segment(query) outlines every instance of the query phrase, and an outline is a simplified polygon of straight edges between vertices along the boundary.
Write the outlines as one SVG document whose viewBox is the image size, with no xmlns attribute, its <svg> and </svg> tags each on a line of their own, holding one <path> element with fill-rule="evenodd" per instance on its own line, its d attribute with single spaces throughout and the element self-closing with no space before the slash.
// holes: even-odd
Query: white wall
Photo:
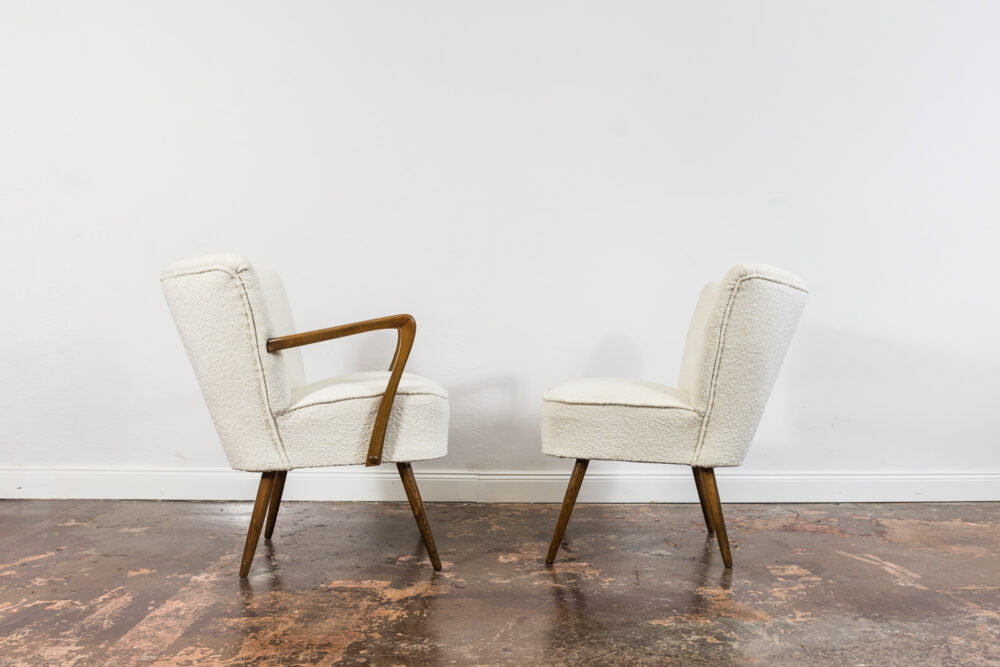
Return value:
<svg viewBox="0 0 1000 667">
<path fill-rule="evenodd" d="M 409 369 L 436 378 L 453 392 L 450 457 L 418 468 L 446 480 L 517 479 L 505 497 L 536 498 L 529 482 L 568 472 L 568 463 L 540 455 L 539 395 L 548 385 L 586 374 L 637 376 L 673 383 L 697 291 L 737 261 L 770 262 L 803 276 L 814 291 L 746 465 L 737 472 L 761 481 L 744 499 L 772 498 L 774 478 L 796 485 L 795 498 L 1000 497 L 1000 437 L 997 269 L 1000 157 L 1000 5 L 988 2 L 660 2 L 444 1 L 402 2 L 0 1 L 0 281 L 3 285 L 0 495 L 213 495 L 189 473 L 227 467 L 159 289 L 158 270 L 171 259 L 230 250 L 283 272 L 301 330 L 403 311 L 415 313 L 420 329 Z M 306 354 L 312 378 L 344 369 L 385 367 L 394 341 L 391 333 L 320 346 Z M 631 499 L 627 475 L 656 475 L 665 468 L 595 463 L 610 485 L 606 499 Z M 127 490 L 133 468 L 173 486 Z"/>
</svg>

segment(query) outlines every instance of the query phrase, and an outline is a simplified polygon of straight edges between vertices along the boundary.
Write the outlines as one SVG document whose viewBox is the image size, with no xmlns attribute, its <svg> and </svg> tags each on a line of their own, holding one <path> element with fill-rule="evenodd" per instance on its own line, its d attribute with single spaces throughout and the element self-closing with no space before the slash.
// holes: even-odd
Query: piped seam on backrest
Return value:
<svg viewBox="0 0 1000 667">
<path fill-rule="evenodd" d="M 236 277 L 242 289 L 246 310 L 249 316 L 249 325 L 251 329 L 256 354 L 257 366 L 264 401 L 266 409 L 268 423 L 271 428 L 273 437 L 279 458 L 286 469 L 290 466 L 274 415 L 274 411 L 270 401 L 270 393 L 267 384 L 267 379 L 263 369 L 263 360 L 261 356 L 261 346 L 258 338 L 255 318 L 246 287 L 241 275 L 248 268 L 241 268 L 236 271 Z"/>
<path fill-rule="evenodd" d="M 263 362 L 260 358 L 260 347 L 257 335 L 256 325 L 246 286 L 239 274 L 249 269 L 242 267 L 236 271 L 222 265 L 217 265 L 209 268 L 177 272 L 161 276 L 161 282 L 173 278 L 219 271 L 227 275 L 238 284 L 245 310 L 245 323 L 250 330 L 251 341 L 256 350 L 254 357 L 256 361 L 259 382 L 258 387 L 266 412 L 265 419 L 269 426 L 273 444 L 283 467 L 287 469 L 289 464 L 283 443 L 280 436 L 271 406 L 266 376 L 263 370 Z"/>
<path fill-rule="evenodd" d="M 718 374 L 725 347 L 725 340 L 731 314 L 737 295 L 742 284 L 750 280 L 759 279 L 808 293 L 808 290 L 800 286 L 760 274 L 749 274 L 739 278 L 734 284 L 728 301 L 720 329 L 719 339 L 711 377 L 709 394 L 693 457 L 690 465 L 695 467 L 702 451 L 705 437 L 714 405 L 714 401 L 718 378 Z"/>
</svg>

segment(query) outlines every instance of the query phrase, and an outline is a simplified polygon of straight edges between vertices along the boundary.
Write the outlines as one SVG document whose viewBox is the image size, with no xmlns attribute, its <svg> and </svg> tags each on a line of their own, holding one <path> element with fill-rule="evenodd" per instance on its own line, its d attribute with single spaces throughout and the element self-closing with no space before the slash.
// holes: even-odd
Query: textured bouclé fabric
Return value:
<svg viewBox="0 0 1000 667">
<path fill-rule="evenodd" d="M 808 293 L 803 281 L 788 273 L 765 265 L 743 264 L 733 267 L 721 282 L 707 285 L 702 292 L 690 324 L 677 388 L 640 381 L 598 378 L 568 382 L 543 394 L 542 440 L 544 453 L 565 457 L 687 464 L 709 468 L 741 465 L 748 450 L 800 316 Z"/>
<path fill-rule="evenodd" d="M 364 462 L 379 402 L 387 384 L 390 373 L 361 373 L 342 376 L 307 385 L 299 349 L 268 353 L 265 345 L 268 339 L 296 332 L 287 298 L 278 274 L 255 270 L 247 260 L 235 255 L 212 255 L 170 264 L 160 278 L 166 299 L 197 378 L 231 467 L 249 471 L 287 470 L 299 467 L 344 465 Z M 414 461 L 444 456 L 447 452 L 448 394 L 440 385 L 419 376 L 404 373 L 394 402 L 385 443 L 383 461 Z"/>
<path fill-rule="evenodd" d="M 310 385 L 294 393 L 292 406 L 276 418 L 292 468 L 330 465 L 324 461 L 335 460 L 344 464 L 359 464 L 365 461 L 378 407 L 390 376 L 389 372 L 367 372 L 337 377 Z M 436 458 L 446 454 L 449 408 L 447 392 L 438 384 L 420 376 L 404 373 L 398 387 L 384 443 L 383 461 L 412 461 Z"/>
</svg>

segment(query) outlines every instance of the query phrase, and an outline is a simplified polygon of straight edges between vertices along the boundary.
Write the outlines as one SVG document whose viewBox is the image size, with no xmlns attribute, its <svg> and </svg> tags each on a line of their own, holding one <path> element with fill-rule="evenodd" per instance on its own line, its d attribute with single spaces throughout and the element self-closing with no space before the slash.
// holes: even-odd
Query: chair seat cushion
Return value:
<svg viewBox="0 0 1000 667">
<path fill-rule="evenodd" d="M 542 449 L 545 454 L 571 458 L 689 464 L 693 457 L 703 416 L 691 406 L 685 393 L 679 389 L 648 381 L 617 378 L 587 378 L 564 383 L 544 393 L 542 419 Z"/>
<path fill-rule="evenodd" d="M 390 377 L 390 372 L 361 372 L 326 379 L 293 390 L 290 407 L 276 416 L 277 425 L 291 468 L 360 464 L 365 461 L 377 411 Z M 386 434 L 383 452 L 383 462 L 399 462 L 423 460 L 441 457 L 447 455 L 447 442 L 449 407 L 447 390 L 431 380 L 417 375 L 403 373 L 396 393 Z"/>
<path fill-rule="evenodd" d="M 288 412 L 307 406 L 344 400 L 379 397 L 383 395 L 390 377 L 390 372 L 359 372 L 330 378 L 293 389 Z M 447 399 L 449 394 L 442 386 L 427 378 L 418 375 L 402 373 L 396 396 L 405 395 L 428 394 Z"/>
<path fill-rule="evenodd" d="M 692 410 L 685 393 L 679 389 L 648 381 L 618 378 L 585 378 L 566 382 L 544 393 L 542 400 L 576 404 L 605 405 L 616 405 L 636 407 L 685 408 Z"/>
</svg>

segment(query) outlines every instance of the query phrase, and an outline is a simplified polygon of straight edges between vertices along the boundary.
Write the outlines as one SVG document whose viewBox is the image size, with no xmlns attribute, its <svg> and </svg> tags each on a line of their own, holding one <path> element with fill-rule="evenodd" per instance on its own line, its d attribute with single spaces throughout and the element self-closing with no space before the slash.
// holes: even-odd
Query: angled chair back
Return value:
<svg viewBox="0 0 1000 667">
<path fill-rule="evenodd" d="M 689 329 L 680 373 L 679 388 L 687 392 L 694 407 L 704 415 L 691 466 L 708 468 L 739 465 L 746 455 L 801 314 L 808 292 L 803 282 L 793 275 L 773 267 L 753 264 L 741 264 L 731 268 L 721 282 L 708 284 L 702 291 Z"/>
<path fill-rule="evenodd" d="M 276 354 L 267 353 L 266 345 L 268 338 L 295 333 L 286 293 L 277 274 L 256 271 L 248 261 L 236 255 L 212 255 L 171 264 L 162 272 L 161 281 L 168 305 L 193 368 L 231 467 L 243 470 L 284 470 L 288 464 L 273 416 L 289 406 L 292 389 L 306 384 L 299 350 L 286 350 Z M 246 467 L 252 457 L 254 466 Z"/>
</svg>

